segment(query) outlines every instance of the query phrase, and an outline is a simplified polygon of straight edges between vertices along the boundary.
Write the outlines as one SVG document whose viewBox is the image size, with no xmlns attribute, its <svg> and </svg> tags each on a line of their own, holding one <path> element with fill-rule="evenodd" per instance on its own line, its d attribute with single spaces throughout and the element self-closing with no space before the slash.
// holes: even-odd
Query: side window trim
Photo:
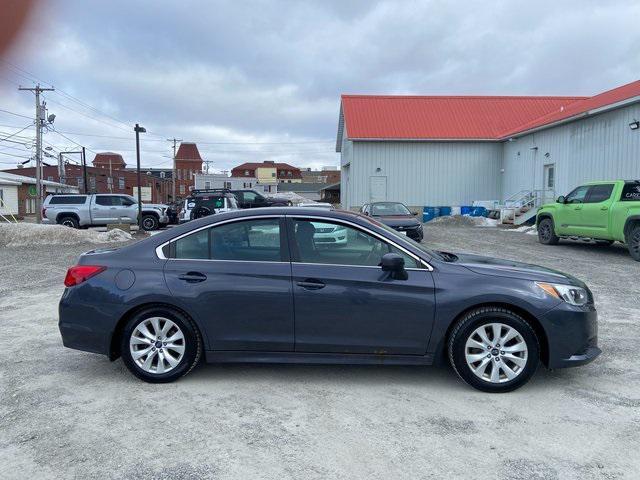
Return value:
<svg viewBox="0 0 640 480">
<path fill-rule="evenodd" d="M 288 241 L 283 241 L 283 237 L 286 237 L 286 227 L 285 222 L 287 218 L 283 215 L 263 215 L 259 216 L 240 217 L 227 220 L 206 225 L 197 229 L 185 233 L 169 240 L 156 247 L 156 255 L 160 260 L 186 261 L 232 262 L 283 263 L 290 263 L 291 257 Z M 176 258 L 176 242 L 183 238 L 197 233 L 203 230 L 209 230 L 208 235 L 208 251 L 211 252 L 211 235 L 210 230 L 218 226 L 230 223 L 235 223 L 252 220 L 262 220 L 265 219 L 279 219 L 280 235 L 280 244 L 281 260 L 277 262 L 275 261 L 249 260 L 235 260 L 205 259 L 186 259 Z M 167 245 L 169 245 L 169 257 L 166 256 L 163 249 Z M 285 230 L 282 229 L 284 224 Z"/>
<path fill-rule="evenodd" d="M 389 240 L 385 237 L 354 223 L 340 219 L 316 216 L 294 215 L 286 215 L 287 221 L 287 228 L 288 232 L 287 236 L 290 246 L 290 253 L 291 263 L 305 263 L 300 261 L 300 257 L 295 239 L 293 224 L 293 220 L 300 220 L 311 221 L 316 220 L 341 224 L 358 230 L 366 234 L 374 237 L 386 244 L 394 247 L 400 250 L 415 260 L 419 267 L 407 267 L 406 270 L 422 270 L 433 271 L 433 267 L 426 261 L 409 251 L 405 248 Z M 326 264 L 334 266 L 343 266 L 361 268 L 381 268 L 377 266 L 371 266 L 343 264 Z M 324 265 L 315 263 L 313 265 Z"/>
</svg>

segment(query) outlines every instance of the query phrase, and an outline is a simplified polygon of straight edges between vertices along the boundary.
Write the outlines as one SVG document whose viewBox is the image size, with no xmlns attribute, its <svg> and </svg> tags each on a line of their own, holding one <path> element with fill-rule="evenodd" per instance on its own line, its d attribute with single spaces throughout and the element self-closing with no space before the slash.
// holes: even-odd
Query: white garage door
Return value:
<svg viewBox="0 0 640 480">
<path fill-rule="evenodd" d="M 5 214 L 11 214 L 18 215 L 18 197 L 17 186 L 12 186 L 2 185 L 0 188 L 0 213 Z"/>
</svg>

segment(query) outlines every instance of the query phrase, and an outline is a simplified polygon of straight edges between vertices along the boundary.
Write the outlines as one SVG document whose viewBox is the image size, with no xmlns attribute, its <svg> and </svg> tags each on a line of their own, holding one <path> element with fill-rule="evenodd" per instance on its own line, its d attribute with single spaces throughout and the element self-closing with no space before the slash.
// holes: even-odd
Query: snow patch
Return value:
<svg viewBox="0 0 640 480">
<path fill-rule="evenodd" d="M 499 224 L 497 219 L 491 219 L 484 217 L 474 217 L 467 215 L 452 215 L 448 216 L 437 217 L 426 224 L 428 225 L 433 224 L 437 224 L 453 226 L 476 227 L 495 227 Z"/>
<path fill-rule="evenodd" d="M 0 246 L 14 247 L 21 246 L 54 245 L 67 245 L 89 243 L 100 244 L 118 242 L 125 242 L 133 238 L 130 234 L 119 229 L 113 229 L 106 232 L 100 232 L 93 230 L 79 230 L 60 225 L 42 225 L 27 223 L 0 223 Z"/>
<path fill-rule="evenodd" d="M 513 229 L 503 230 L 509 232 L 513 232 L 524 233 L 530 235 L 537 235 L 537 229 L 535 226 L 523 225 L 521 226 Z"/>
</svg>

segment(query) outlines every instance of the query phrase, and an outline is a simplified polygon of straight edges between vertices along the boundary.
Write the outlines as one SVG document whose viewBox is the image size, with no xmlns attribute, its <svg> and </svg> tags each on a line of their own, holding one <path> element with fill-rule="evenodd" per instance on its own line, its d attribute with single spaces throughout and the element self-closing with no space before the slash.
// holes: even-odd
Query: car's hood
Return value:
<svg viewBox="0 0 640 480">
<path fill-rule="evenodd" d="M 471 254 L 456 254 L 458 258 L 455 263 L 465 267 L 478 274 L 508 277 L 537 281 L 541 281 L 570 284 L 583 287 L 585 286 L 583 282 L 572 276 L 556 270 L 532 264 Z"/>
<path fill-rule="evenodd" d="M 373 216 L 374 219 L 390 227 L 411 226 L 419 225 L 420 223 L 414 216 L 406 215 L 390 215 L 388 216 Z"/>
</svg>

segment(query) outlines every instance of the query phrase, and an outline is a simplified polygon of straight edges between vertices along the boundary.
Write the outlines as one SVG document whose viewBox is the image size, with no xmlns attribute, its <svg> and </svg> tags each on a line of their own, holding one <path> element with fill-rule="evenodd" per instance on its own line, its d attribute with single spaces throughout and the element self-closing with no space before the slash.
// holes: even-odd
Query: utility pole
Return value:
<svg viewBox="0 0 640 480">
<path fill-rule="evenodd" d="M 58 163 L 58 169 L 59 173 L 60 183 L 66 184 L 67 179 L 66 172 L 66 166 L 64 160 L 63 155 L 68 154 L 82 154 L 82 151 L 63 151 L 59 152 Z"/>
<path fill-rule="evenodd" d="M 181 142 L 183 140 L 174 138 L 172 139 L 168 139 L 166 140 L 173 143 L 173 156 L 172 179 L 172 202 L 175 202 L 176 196 L 176 148 L 177 142 Z"/>
<path fill-rule="evenodd" d="M 38 225 L 42 220 L 42 148 L 42 127 L 43 119 L 42 117 L 44 106 L 40 104 L 40 93 L 44 91 L 53 91 L 55 88 L 41 88 L 39 82 L 35 87 L 31 88 L 23 87 L 19 87 L 19 90 L 27 91 L 31 91 L 35 93 L 36 118 L 35 122 L 36 126 L 36 218 Z"/>
<path fill-rule="evenodd" d="M 88 192 L 88 183 L 87 174 L 86 157 L 86 153 L 84 145 L 82 148 L 82 163 L 83 173 L 84 193 L 87 194 Z"/>
</svg>

